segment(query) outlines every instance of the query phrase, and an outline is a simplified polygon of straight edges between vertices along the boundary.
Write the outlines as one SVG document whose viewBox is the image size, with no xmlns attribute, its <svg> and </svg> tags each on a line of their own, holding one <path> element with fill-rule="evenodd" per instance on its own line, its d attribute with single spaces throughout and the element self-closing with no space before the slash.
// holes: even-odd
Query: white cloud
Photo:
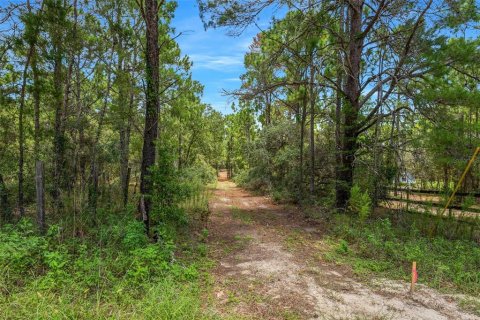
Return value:
<svg viewBox="0 0 480 320">
<path fill-rule="evenodd" d="M 226 78 L 228 79 L 223 79 L 224 82 L 239 82 L 242 80 L 239 78 Z"/>
<path fill-rule="evenodd" d="M 193 69 L 206 69 L 218 71 L 230 71 L 233 69 L 237 69 L 243 66 L 243 55 L 239 54 L 229 55 L 220 55 L 198 54 L 191 54 L 189 55 L 193 63 Z"/>
<path fill-rule="evenodd" d="M 246 36 L 246 37 L 237 43 L 237 49 L 242 51 L 245 52 L 249 51 L 249 48 L 253 41 L 253 38 L 248 36 Z"/>
</svg>

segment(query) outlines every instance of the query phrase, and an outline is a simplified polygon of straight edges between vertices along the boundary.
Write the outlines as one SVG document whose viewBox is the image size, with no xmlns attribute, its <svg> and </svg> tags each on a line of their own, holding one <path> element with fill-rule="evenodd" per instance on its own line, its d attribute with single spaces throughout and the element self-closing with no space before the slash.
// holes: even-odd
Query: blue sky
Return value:
<svg viewBox="0 0 480 320">
<path fill-rule="evenodd" d="M 178 0 L 178 5 L 172 25 L 177 31 L 186 33 L 177 39 L 183 54 L 187 54 L 194 63 L 192 73 L 194 79 L 199 81 L 205 86 L 204 91 L 203 102 L 210 104 L 217 110 L 225 114 L 231 112 L 232 97 L 222 96 L 222 89 L 231 90 L 239 88 L 241 83 L 239 76 L 244 72 L 243 61 L 243 57 L 252 41 L 252 39 L 260 30 L 255 25 L 248 28 L 238 37 L 234 37 L 228 36 L 226 28 L 204 30 L 203 24 L 199 16 L 198 6 L 196 0 Z M 269 16 L 261 17 L 260 26 L 268 26 Z"/>
</svg>

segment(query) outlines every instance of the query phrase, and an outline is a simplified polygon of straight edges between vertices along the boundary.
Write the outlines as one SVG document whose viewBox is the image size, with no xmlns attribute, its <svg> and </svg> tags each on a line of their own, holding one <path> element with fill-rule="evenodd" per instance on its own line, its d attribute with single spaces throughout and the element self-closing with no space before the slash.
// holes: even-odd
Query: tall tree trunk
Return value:
<svg viewBox="0 0 480 320">
<path fill-rule="evenodd" d="M 121 3 L 117 3 L 116 12 L 116 21 L 119 31 L 117 34 L 117 75 L 116 80 L 118 95 L 118 99 L 117 103 L 120 116 L 118 120 L 120 147 L 120 186 L 122 194 L 122 198 L 123 206 L 126 207 L 128 200 L 128 194 L 129 174 L 130 170 L 129 165 L 129 149 L 131 125 L 131 113 L 133 106 L 134 92 L 132 88 L 134 84 L 129 81 L 130 80 L 125 67 L 127 56 L 123 44 L 124 44 L 122 30 L 122 7 Z M 130 87 L 129 101 L 127 106 L 125 102 L 127 99 L 127 88 Z"/>
<path fill-rule="evenodd" d="M 346 101 L 343 107 L 345 116 L 344 123 L 342 158 L 342 167 L 339 173 L 339 184 L 337 185 L 336 200 L 338 208 L 346 209 L 353 183 L 354 164 L 355 156 L 358 146 L 357 142 L 358 136 L 358 118 L 360 110 L 359 97 L 360 99 L 360 86 L 359 82 L 361 58 L 363 46 L 363 37 L 360 36 L 362 29 L 363 0 L 349 1 L 348 13 L 349 43 L 347 59 L 348 71 L 345 86 Z"/>
<path fill-rule="evenodd" d="M 231 133 L 230 136 L 228 143 L 227 141 L 227 158 L 226 162 L 227 170 L 227 178 L 229 179 L 233 178 L 233 163 L 232 159 L 233 143 L 233 136 Z"/>
<path fill-rule="evenodd" d="M 132 124 L 130 115 L 133 108 L 134 96 L 133 90 L 131 90 L 130 98 L 129 102 L 128 113 L 125 125 L 125 128 L 121 130 L 121 140 L 120 138 L 121 146 L 121 161 L 120 165 L 121 169 L 121 185 L 123 198 L 123 202 L 124 208 L 128 202 L 129 176 L 131 170 L 129 166 L 129 160 L 130 144 L 131 128 Z"/>
<path fill-rule="evenodd" d="M 98 194 L 98 183 L 99 175 L 98 173 L 99 171 L 97 167 L 97 161 L 93 159 L 90 168 L 90 175 L 88 193 L 88 204 L 89 210 L 91 213 L 93 217 L 92 219 L 93 225 L 96 225 L 97 210 Z"/>
<path fill-rule="evenodd" d="M 63 69 L 63 44 L 57 31 L 52 36 L 53 40 L 54 54 L 54 66 L 53 83 L 54 89 L 53 93 L 55 109 L 54 138 L 54 171 L 52 196 L 55 210 L 58 211 L 60 204 L 60 192 L 62 183 L 61 179 L 63 175 L 64 162 L 65 140 L 62 129 L 64 117 L 63 116 Z M 60 2 L 56 3 L 58 7 Z"/>
<path fill-rule="evenodd" d="M 269 126 L 271 123 L 271 98 L 269 93 L 265 93 L 266 106 L 265 107 L 265 120 L 266 126 Z"/>
<path fill-rule="evenodd" d="M 128 178 L 129 168 L 129 155 L 128 157 L 129 149 L 129 145 L 130 133 L 127 127 L 123 130 L 121 130 L 120 135 L 121 158 L 120 161 L 120 181 L 122 193 L 123 206 L 125 207 L 128 202 L 128 184 L 129 176 Z"/>
<path fill-rule="evenodd" d="M 340 187 L 341 181 L 341 173 L 343 166 L 343 162 L 342 151 L 343 149 L 342 132 L 343 123 L 342 118 L 342 102 L 343 96 L 341 90 L 343 83 L 343 58 L 341 54 L 341 50 L 339 48 L 337 56 L 338 61 L 336 85 L 337 89 L 336 93 L 335 114 L 335 159 L 336 163 L 335 168 L 335 179 L 336 201 L 337 199 L 336 208 L 338 209 L 342 209 L 340 200 L 338 201 L 342 196 L 342 188 Z M 344 22 L 345 10 L 343 5 L 340 5 L 339 14 L 339 26 L 340 34 L 343 38 L 344 30 Z"/>
<path fill-rule="evenodd" d="M 40 128 L 40 91 L 39 74 L 37 64 L 37 54 L 35 51 L 32 57 L 33 88 L 34 112 L 34 159 L 39 161 L 40 157 L 40 141 L 41 137 Z"/>
<path fill-rule="evenodd" d="M 300 165 L 299 184 L 299 194 L 300 192 L 299 199 L 303 201 L 304 195 L 304 150 L 305 130 L 305 126 L 307 115 L 307 105 L 306 96 L 305 94 L 301 106 L 302 110 L 300 124 L 300 143 L 299 148 L 300 156 L 300 160 L 299 167 Z"/>
<path fill-rule="evenodd" d="M 390 131 L 389 146 L 389 152 L 387 162 L 388 160 L 388 164 L 391 168 L 393 166 L 395 174 L 394 179 L 394 196 L 398 195 L 397 187 L 398 189 L 397 181 L 396 177 L 397 177 L 398 166 L 397 159 L 397 151 L 394 144 L 394 137 L 395 129 L 396 117 L 397 117 L 396 113 L 393 113 Z M 392 181 L 388 181 L 389 185 Z"/>
<path fill-rule="evenodd" d="M 82 167 L 83 158 L 83 141 L 84 143 L 83 134 L 83 112 L 81 94 L 82 94 L 81 87 L 81 68 L 80 64 L 81 58 L 81 54 L 78 52 L 75 64 L 75 92 L 74 96 L 75 100 L 76 123 L 75 127 L 76 129 L 73 134 L 74 145 L 73 160 L 73 235 L 77 234 L 76 220 L 78 209 L 79 207 L 81 212 L 81 207 L 83 203 L 84 189 L 85 186 L 84 181 L 84 167 Z M 80 177 L 80 184 L 77 183 Z M 80 207 L 76 205 L 80 203 Z"/>
<path fill-rule="evenodd" d="M 20 216 L 23 217 L 25 213 L 24 200 L 24 154 L 25 150 L 24 146 L 25 142 L 24 121 L 26 90 L 28 71 L 31 61 L 34 60 L 35 50 L 38 32 L 38 26 L 34 24 L 33 30 L 33 34 L 28 34 L 28 38 L 29 48 L 27 53 L 25 65 L 24 67 L 20 97 L 19 116 L 19 149 L 18 172 L 18 205 Z M 29 0 L 26 2 L 28 13 L 32 13 L 31 5 Z M 32 24 L 36 22 L 28 22 Z"/>
<path fill-rule="evenodd" d="M 178 136 L 178 170 L 181 170 L 182 168 L 182 155 L 183 149 L 182 151 L 183 143 L 183 138 L 182 131 L 179 131 Z"/>
<path fill-rule="evenodd" d="M 32 91 L 34 108 L 34 158 L 36 166 L 36 185 L 37 207 L 37 224 L 42 235 L 45 230 L 45 211 L 44 188 L 44 171 L 43 162 L 39 161 L 40 157 L 40 93 L 39 73 L 37 63 L 37 59 L 38 57 L 36 47 L 37 39 L 39 31 L 38 21 L 35 26 L 34 33 L 30 41 L 31 55 L 31 64 L 33 76 L 33 87 Z M 31 13 L 30 1 L 27 0 L 27 5 L 29 13 Z M 42 1 L 40 10 L 43 11 L 43 1 Z M 38 177 L 40 173 L 42 177 Z"/>
<path fill-rule="evenodd" d="M 63 119 L 61 128 L 62 132 L 61 134 L 64 138 L 63 172 L 61 176 L 62 188 L 66 190 L 70 193 L 74 186 L 76 176 L 74 174 L 70 174 L 70 170 L 75 170 L 75 168 L 70 168 L 71 164 L 65 155 L 66 149 L 67 136 L 66 131 L 71 129 L 65 125 L 69 117 L 72 109 L 70 103 L 72 87 L 73 70 L 75 63 L 76 50 L 77 44 L 73 43 L 67 47 L 68 51 L 68 66 L 64 86 L 65 86 L 63 100 Z M 78 35 L 77 31 L 78 25 L 78 13 L 77 0 L 73 0 L 73 10 L 74 22 L 72 28 L 71 40 L 78 41 Z M 67 0 L 64 6 L 68 5 Z"/>
<path fill-rule="evenodd" d="M 400 184 L 400 175 L 403 168 L 403 159 L 402 155 L 403 155 L 402 151 L 399 150 L 400 142 L 400 119 L 401 115 L 402 114 L 398 113 L 395 116 L 395 125 L 397 133 L 397 135 L 395 141 L 395 164 L 396 168 L 395 183 L 395 189 L 399 189 L 398 188 Z M 400 97 L 398 94 L 397 99 L 400 103 Z"/>
<path fill-rule="evenodd" d="M 96 223 L 97 202 L 98 198 L 99 165 L 97 160 L 98 146 L 100 139 L 103 127 L 105 117 L 107 110 L 108 103 L 111 89 L 111 73 L 112 72 L 108 71 L 107 80 L 107 86 L 104 98 L 103 105 L 102 109 L 99 116 L 98 125 L 94 142 L 91 151 L 92 152 L 91 156 L 90 179 L 88 201 L 88 205 L 93 216 L 93 222 Z M 114 48 L 112 48 L 110 59 L 111 62 L 113 56 Z"/>
<path fill-rule="evenodd" d="M 72 53 L 69 57 L 69 62 L 65 79 L 64 88 L 64 92 L 62 106 L 62 119 L 60 127 L 61 132 L 60 135 L 63 139 L 62 154 L 61 156 L 62 160 L 62 166 L 60 176 L 61 189 L 70 192 L 72 188 L 72 183 L 75 177 L 72 173 L 72 175 L 69 174 L 70 164 L 66 156 L 67 146 L 67 127 L 66 122 L 69 117 L 70 98 L 71 90 L 72 78 L 74 62 L 74 57 Z"/>
<path fill-rule="evenodd" d="M 386 186 L 382 186 L 381 181 L 380 162 L 382 149 L 379 146 L 380 126 L 380 122 L 378 118 L 375 124 L 374 149 L 374 177 L 373 186 L 374 190 L 373 197 L 373 206 L 376 207 L 379 199 L 381 195 L 380 192 L 382 187 L 384 188 Z M 379 72 L 380 76 L 378 80 L 381 84 L 382 79 L 381 75 L 383 72 L 383 52 L 380 48 Z M 377 104 L 381 103 L 383 96 L 383 87 L 384 86 L 380 85 L 377 95 Z M 377 118 L 382 112 L 383 109 L 381 105 L 377 112 Z"/>
<path fill-rule="evenodd" d="M 26 85 L 29 65 L 34 51 L 34 45 L 30 44 L 26 59 L 22 77 L 22 83 L 20 96 L 19 115 L 19 128 L 19 148 L 18 171 L 18 206 L 20 217 L 23 217 L 25 213 L 24 202 L 24 190 L 23 186 L 24 180 L 24 144 L 25 140 L 24 123 L 25 95 L 26 97 Z"/>
<path fill-rule="evenodd" d="M 146 84 L 146 111 L 145 116 L 144 139 L 142 154 L 140 191 L 144 200 L 144 205 L 145 213 L 143 217 L 147 235 L 149 234 L 150 224 L 150 214 L 152 203 L 151 199 L 152 185 L 150 169 L 155 165 L 155 143 L 158 137 L 159 97 L 159 59 L 158 36 L 158 26 L 159 20 L 158 13 L 159 9 L 157 0 L 145 0 L 144 15 L 146 26 Z"/>
<path fill-rule="evenodd" d="M 309 87 L 310 103 L 310 191 L 310 195 L 313 196 L 314 194 L 315 172 L 315 139 L 314 135 L 315 121 L 315 102 L 316 104 L 314 85 L 314 75 L 313 56 L 312 52 L 312 59 L 310 69 L 310 83 Z"/>
<path fill-rule="evenodd" d="M 377 206 L 380 194 L 380 189 L 382 186 L 380 185 L 381 181 L 380 162 L 380 153 L 381 151 L 378 145 L 380 136 L 380 122 L 377 118 L 374 128 L 374 135 L 373 158 L 373 199 L 372 203 L 375 208 Z M 381 114 L 380 109 L 377 111 L 377 115 Z"/>
</svg>

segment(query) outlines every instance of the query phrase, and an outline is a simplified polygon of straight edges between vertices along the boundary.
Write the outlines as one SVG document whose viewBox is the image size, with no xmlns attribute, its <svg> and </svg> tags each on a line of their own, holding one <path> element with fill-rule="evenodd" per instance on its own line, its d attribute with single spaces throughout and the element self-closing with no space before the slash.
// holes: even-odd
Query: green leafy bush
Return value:
<svg viewBox="0 0 480 320">
<path fill-rule="evenodd" d="M 135 221 L 131 221 L 125 225 L 125 234 L 122 243 L 125 247 L 130 250 L 144 246 L 148 243 L 148 239 L 145 233 L 145 226 L 143 222 Z"/>
<path fill-rule="evenodd" d="M 188 199 L 195 198 L 204 193 L 204 184 L 216 180 L 216 171 L 204 161 L 200 159 L 191 167 L 179 171 L 174 165 L 174 154 L 168 149 L 162 148 L 159 152 L 159 164 L 152 171 L 152 178 L 154 187 L 152 196 L 153 208 L 151 215 L 154 224 L 161 224 L 164 228 L 185 226 L 188 222 L 188 218 L 183 207 L 179 205 L 185 203 Z"/>
<path fill-rule="evenodd" d="M 359 185 L 354 185 L 351 190 L 349 202 L 349 210 L 353 213 L 357 214 L 362 222 L 366 220 L 369 216 L 371 212 L 371 206 L 372 208 L 371 200 L 367 192 L 361 192 Z"/>
<path fill-rule="evenodd" d="M 20 276 L 30 271 L 37 266 L 39 261 L 43 261 L 43 253 L 48 247 L 47 239 L 35 235 L 33 225 L 30 221 L 23 219 L 16 230 L 13 225 L 6 225 L 0 233 L 0 269 L 4 275 L 16 275 Z"/>
<path fill-rule="evenodd" d="M 341 254 L 345 254 L 349 252 L 348 242 L 342 239 L 341 239 L 336 249 L 336 252 Z"/>
<path fill-rule="evenodd" d="M 208 211 L 208 194 L 202 184 L 215 179 L 215 170 L 200 158 L 191 168 L 179 170 L 174 167 L 173 154 L 166 149 L 159 151 L 159 165 L 152 170 L 153 191 L 151 197 L 153 205 L 151 216 L 152 220 L 151 229 L 155 239 L 149 239 L 145 234 L 144 224 L 134 219 L 135 207 L 130 206 L 125 209 L 98 207 L 95 226 L 85 227 L 86 223 L 80 218 L 72 222 L 68 215 L 50 226 L 45 236 L 39 236 L 33 222 L 25 218 L 15 225 L 5 225 L 0 230 L 0 306 L 3 316 L 9 319 L 27 319 L 34 309 L 38 318 L 105 319 L 109 318 L 122 319 L 140 318 L 163 319 L 196 319 L 205 318 L 200 309 L 200 298 L 197 283 L 200 274 L 196 261 L 207 254 L 206 245 L 191 245 L 188 258 L 181 256 L 176 244 L 182 236 L 188 221 L 186 211 L 181 205 L 186 200 L 193 199 L 203 210 Z M 82 217 L 91 217 L 82 213 Z M 72 231 L 70 223 L 75 227 Z"/>
<path fill-rule="evenodd" d="M 105 213 L 108 217 L 109 224 L 101 224 L 85 238 L 69 238 L 60 227 L 54 225 L 45 237 L 37 236 L 31 220 L 22 221 L 17 226 L 9 225 L 0 229 L 0 307 L 3 317 L 10 319 L 27 319 L 35 309 L 37 318 L 61 318 L 88 319 L 109 318 L 122 319 L 141 318 L 176 319 L 199 319 L 204 317 L 199 308 L 200 304 L 199 292 L 196 282 L 200 275 L 195 262 L 188 263 L 175 256 L 176 246 L 165 227 L 158 227 L 159 240 L 152 244 L 145 236 L 143 224 L 131 218 L 119 219 L 117 214 Z"/>
<path fill-rule="evenodd" d="M 296 124 L 286 121 L 281 121 L 264 128 L 254 142 L 248 146 L 248 155 L 249 168 L 236 173 L 235 182 L 242 186 L 252 190 L 264 193 L 270 193 L 274 190 L 283 190 L 285 196 L 284 200 L 296 199 L 298 193 L 299 183 L 299 164 L 298 159 L 299 151 L 299 131 Z"/>
<path fill-rule="evenodd" d="M 186 168 L 182 170 L 181 175 L 183 179 L 192 183 L 198 183 L 202 185 L 216 181 L 217 177 L 216 171 L 211 165 L 207 163 L 204 157 L 198 156 L 196 160 L 193 165 Z"/>
</svg>

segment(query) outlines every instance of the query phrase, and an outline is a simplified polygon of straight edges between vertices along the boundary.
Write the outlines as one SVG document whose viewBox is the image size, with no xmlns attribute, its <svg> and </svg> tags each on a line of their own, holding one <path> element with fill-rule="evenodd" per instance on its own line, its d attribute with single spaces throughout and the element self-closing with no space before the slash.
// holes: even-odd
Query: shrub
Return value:
<svg viewBox="0 0 480 320">
<path fill-rule="evenodd" d="M 159 224 L 165 224 L 182 225 L 186 223 L 186 216 L 182 209 L 177 205 L 188 198 L 194 191 L 196 186 L 189 181 L 182 179 L 179 171 L 175 169 L 171 157 L 173 156 L 167 151 L 163 149 L 159 151 L 159 165 L 152 170 L 153 190 L 151 198 L 153 206 L 151 213 L 152 225 Z"/>
<path fill-rule="evenodd" d="M 287 121 L 283 121 L 270 125 L 259 132 L 259 136 L 252 144 L 248 146 L 248 161 L 250 168 L 239 172 L 234 179 L 239 185 L 258 192 L 267 193 L 273 190 L 285 190 L 288 199 L 295 199 L 298 193 L 299 175 L 298 177 L 299 167 L 298 159 L 299 151 L 299 131 L 297 125 Z"/>
<path fill-rule="evenodd" d="M 349 249 L 348 244 L 345 240 L 341 239 L 336 249 L 336 252 L 341 254 L 345 254 L 349 252 Z"/>
<path fill-rule="evenodd" d="M 145 233 L 145 227 L 143 222 L 135 221 L 131 221 L 125 225 L 125 234 L 121 243 L 129 250 L 142 247 L 148 243 L 148 239 Z"/>
<path fill-rule="evenodd" d="M 30 220 L 23 219 L 19 224 L 18 229 L 16 229 L 11 225 L 5 226 L 3 232 L 0 232 L 0 269 L 4 275 L 17 275 L 19 276 L 28 272 L 37 266 L 39 261 L 43 261 L 43 252 L 48 248 L 48 244 L 45 238 L 34 235 L 33 230 L 34 230 L 33 225 Z"/>
<path fill-rule="evenodd" d="M 369 216 L 371 212 L 371 200 L 367 192 L 361 192 L 359 185 L 354 185 L 351 190 L 349 202 L 349 209 L 352 213 L 357 214 L 362 222 L 366 220 Z"/>
<path fill-rule="evenodd" d="M 197 183 L 203 185 L 209 183 L 215 182 L 217 177 L 216 170 L 209 164 L 205 161 L 204 157 L 199 156 L 193 164 L 193 165 L 182 170 L 181 175 L 183 179 L 192 183 Z"/>
<path fill-rule="evenodd" d="M 132 219 L 118 219 L 118 215 L 106 212 L 117 219 L 110 219 L 111 225 L 102 225 L 91 231 L 87 238 L 66 238 L 57 226 L 53 226 L 46 237 L 37 236 L 31 220 L 22 221 L 15 226 L 4 226 L 0 231 L 0 307 L 3 317 L 10 319 L 21 319 L 31 317 L 33 309 L 37 318 L 64 318 L 85 319 L 110 318 L 123 319 L 151 317 L 165 319 L 199 319 L 203 317 L 199 307 L 200 300 L 196 286 L 199 272 L 195 263 L 184 263 L 175 258 L 175 245 L 166 229 L 158 226 L 159 241 L 151 244 L 145 236 L 143 224 Z"/>
<path fill-rule="evenodd" d="M 236 184 L 240 186 L 244 186 L 249 182 L 250 178 L 250 170 L 248 169 L 244 169 L 240 171 L 233 177 L 233 180 Z"/>
</svg>

